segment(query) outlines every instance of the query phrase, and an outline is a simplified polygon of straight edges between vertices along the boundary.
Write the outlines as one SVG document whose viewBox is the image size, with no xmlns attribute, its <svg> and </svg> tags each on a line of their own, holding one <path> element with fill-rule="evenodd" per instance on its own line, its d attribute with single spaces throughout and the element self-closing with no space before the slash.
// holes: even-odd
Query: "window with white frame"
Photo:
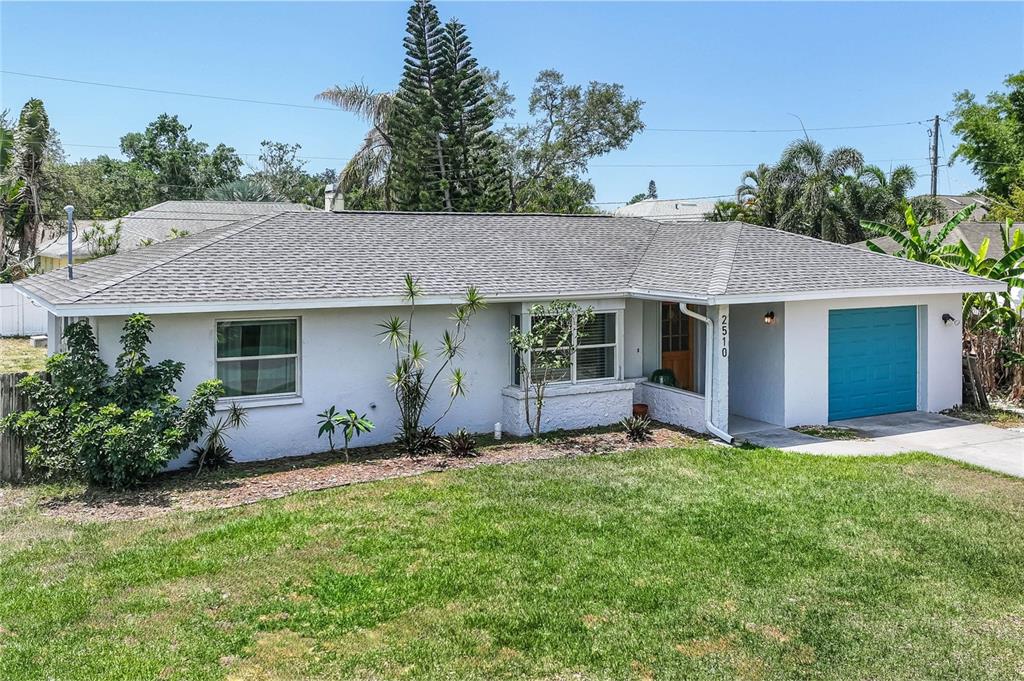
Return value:
<svg viewBox="0 0 1024 681">
<path fill-rule="evenodd" d="M 299 352 L 298 329 L 298 318 L 218 321 L 216 325 L 217 342 L 216 353 L 216 376 L 223 382 L 226 397 L 293 395 L 298 393 L 297 381 Z"/>
<path fill-rule="evenodd" d="M 613 378 L 617 378 L 617 312 L 596 312 L 590 321 L 578 326 L 574 323 L 573 332 L 576 336 L 577 351 L 564 368 L 548 369 L 550 382 L 578 382 Z M 513 353 L 512 362 L 514 385 L 521 385 L 520 366 L 521 359 Z M 545 347 L 554 347 L 558 345 L 558 339 L 553 335 L 545 341 Z M 530 360 L 533 373 L 542 371 L 534 356 Z M 513 324 L 517 329 L 524 320 L 518 315 L 513 315 Z"/>
</svg>

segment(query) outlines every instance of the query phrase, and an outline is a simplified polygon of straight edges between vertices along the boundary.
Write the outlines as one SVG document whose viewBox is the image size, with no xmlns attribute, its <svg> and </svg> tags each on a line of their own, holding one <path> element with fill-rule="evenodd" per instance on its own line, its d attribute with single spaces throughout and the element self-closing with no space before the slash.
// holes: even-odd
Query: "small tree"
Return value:
<svg viewBox="0 0 1024 681">
<path fill-rule="evenodd" d="M 199 383 L 184 409 L 172 391 L 184 372 L 183 363 L 167 360 L 150 366 L 147 349 L 153 324 L 145 315 L 135 314 L 127 319 L 121 339 L 122 349 L 113 375 L 108 375 L 108 367 L 99 359 L 98 346 L 88 321 L 71 323 L 63 334 L 68 349 L 47 359 L 48 382 L 37 374 L 22 380 L 18 385 L 31 401 L 33 409 L 9 415 L 0 424 L 24 438 L 29 463 L 47 473 L 76 475 L 101 485 L 117 489 L 133 486 L 161 471 L 167 463 L 200 437 L 214 411 L 216 400 L 224 394 L 221 381 L 211 380 Z"/>
<path fill-rule="evenodd" d="M 404 279 L 404 299 L 409 302 L 408 318 L 394 316 L 378 324 L 383 330 L 378 334 L 395 352 L 394 372 L 387 378 L 394 391 L 400 414 L 399 432 L 395 439 L 403 451 L 411 455 L 425 454 L 440 448 L 441 442 L 434 432 L 436 425 L 450 410 L 456 398 L 465 395 L 465 375 L 460 368 L 453 366 L 455 359 L 461 354 L 472 316 L 487 306 L 475 287 L 468 288 L 464 301 L 456 307 L 451 319 L 455 324 L 454 329 L 445 329 L 441 335 L 438 356 L 441 362 L 432 373 L 427 372 L 428 352 L 412 332 L 416 303 L 421 291 L 417 280 L 407 273 Z M 422 426 L 423 415 L 434 387 L 444 373 L 448 372 L 448 403 L 442 412 L 428 425 Z"/>
<path fill-rule="evenodd" d="M 375 424 L 367 418 L 365 414 L 361 416 L 351 409 L 347 409 L 344 413 L 339 413 L 334 405 L 317 415 L 320 419 L 318 437 L 327 434 L 331 451 L 335 451 L 333 437 L 338 427 L 342 428 L 344 440 L 345 461 L 349 462 L 349 445 L 351 440 L 360 435 L 374 429 Z"/>
<path fill-rule="evenodd" d="M 564 379 L 569 371 L 578 346 L 577 328 L 585 326 L 595 318 L 592 307 L 583 308 L 575 303 L 556 300 L 546 305 L 533 305 L 530 309 L 530 329 L 511 328 L 509 341 L 514 351 L 520 356 L 519 371 L 522 386 L 526 393 L 524 404 L 526 423 L 535 437 L 541 433 L 542 414 L 547 386 L 552 381 Z M 531 417 L 531 399 L 534 404 L 534 411 Z"/>
</svg>

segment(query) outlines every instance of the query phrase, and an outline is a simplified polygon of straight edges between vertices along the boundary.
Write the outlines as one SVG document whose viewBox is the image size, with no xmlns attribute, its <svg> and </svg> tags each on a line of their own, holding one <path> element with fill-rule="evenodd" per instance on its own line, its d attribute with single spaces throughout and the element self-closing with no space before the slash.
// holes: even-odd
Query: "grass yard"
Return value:
<svg viewBox="0 0 1024 681">
<path fill-rule="evenodd" d="M 0 679 L 548 678 L 553 679 L 743 678 L 1008 679 L 1024 674 L 1024 483 L 924 455 L 877 458 L 828 458 L 700 445 L 446 472 L 309 493 L 232 509 L 172 514 L 145 521 L 78 524 L 43 516 L 47 488 L 0 488 Z"/>
<path fill-rule="evenodd" d="M 46 347 L 36 348 L 32 347 L 28 339 L 20 337 L 5 338 L 0 338 L 0 373 L 29 372 L 41 371 L 45 369 Z"/>
</svg>

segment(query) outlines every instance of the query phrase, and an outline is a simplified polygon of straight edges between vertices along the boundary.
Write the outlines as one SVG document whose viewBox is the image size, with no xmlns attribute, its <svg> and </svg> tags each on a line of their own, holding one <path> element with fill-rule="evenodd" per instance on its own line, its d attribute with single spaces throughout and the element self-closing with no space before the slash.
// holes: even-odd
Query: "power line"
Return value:
<svg viewBox="0 0 1024 681">
<path fill-rule="evenodd" d="M 338 113 L 344 113 L 340 108 L 330 107 L 234 97 L 149 88 L 75 79 L 14 71 L 3 69 L 0 73 L 17 76 L 109 88 L 157 94 L 181 96 L 239 103 L 246 103 L 302 109 L 331 111 Z"/>
<path fill-rule="evenodd" d="M 277 101 L 207 94 L 175 90 L 169 90 L 55 76 L 0 69 L 0 73 L 23 77 L 140 92 L 244 103 L 302 109 L 331 111 L 336 113 L 343 112 L 340 108 Z M 723 128 L 683 128 L 649 127 L 644 130 L 654 132 L 705 133 L 796 133 L 805 132 L 803 128 L 750 129 L 738 128 L 729 129 Z M 927 119 L 890 123 L 884 123 L 806 128 L 806 132 L 881 128 L 920 124 L 928 120 Z"/>
<path fill-rule="evenodd" d="M 644 130 L 655 132 L 704 133 L 739 133 L 743 134 L 754 133 L 793 133 L 844 130 L 881 128 L 921 124 L 929 119 L 889 123 L 820 127 L 810 128 L 749 129 L 699 128 L 657 128 L 649 127 Z"/>
</svg>

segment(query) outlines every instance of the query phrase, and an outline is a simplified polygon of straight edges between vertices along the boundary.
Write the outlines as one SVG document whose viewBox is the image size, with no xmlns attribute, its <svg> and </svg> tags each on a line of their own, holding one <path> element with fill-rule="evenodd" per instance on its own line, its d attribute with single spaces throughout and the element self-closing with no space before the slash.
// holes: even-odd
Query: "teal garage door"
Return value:
<svg viewBox="0 0 1024 681">
<path fill-rule="evenodd" d="M 917 312 L 915 306 L 839 310 L 829 310 L 829 421 L 914 410 L 917 405 Z"/>
</svg>

